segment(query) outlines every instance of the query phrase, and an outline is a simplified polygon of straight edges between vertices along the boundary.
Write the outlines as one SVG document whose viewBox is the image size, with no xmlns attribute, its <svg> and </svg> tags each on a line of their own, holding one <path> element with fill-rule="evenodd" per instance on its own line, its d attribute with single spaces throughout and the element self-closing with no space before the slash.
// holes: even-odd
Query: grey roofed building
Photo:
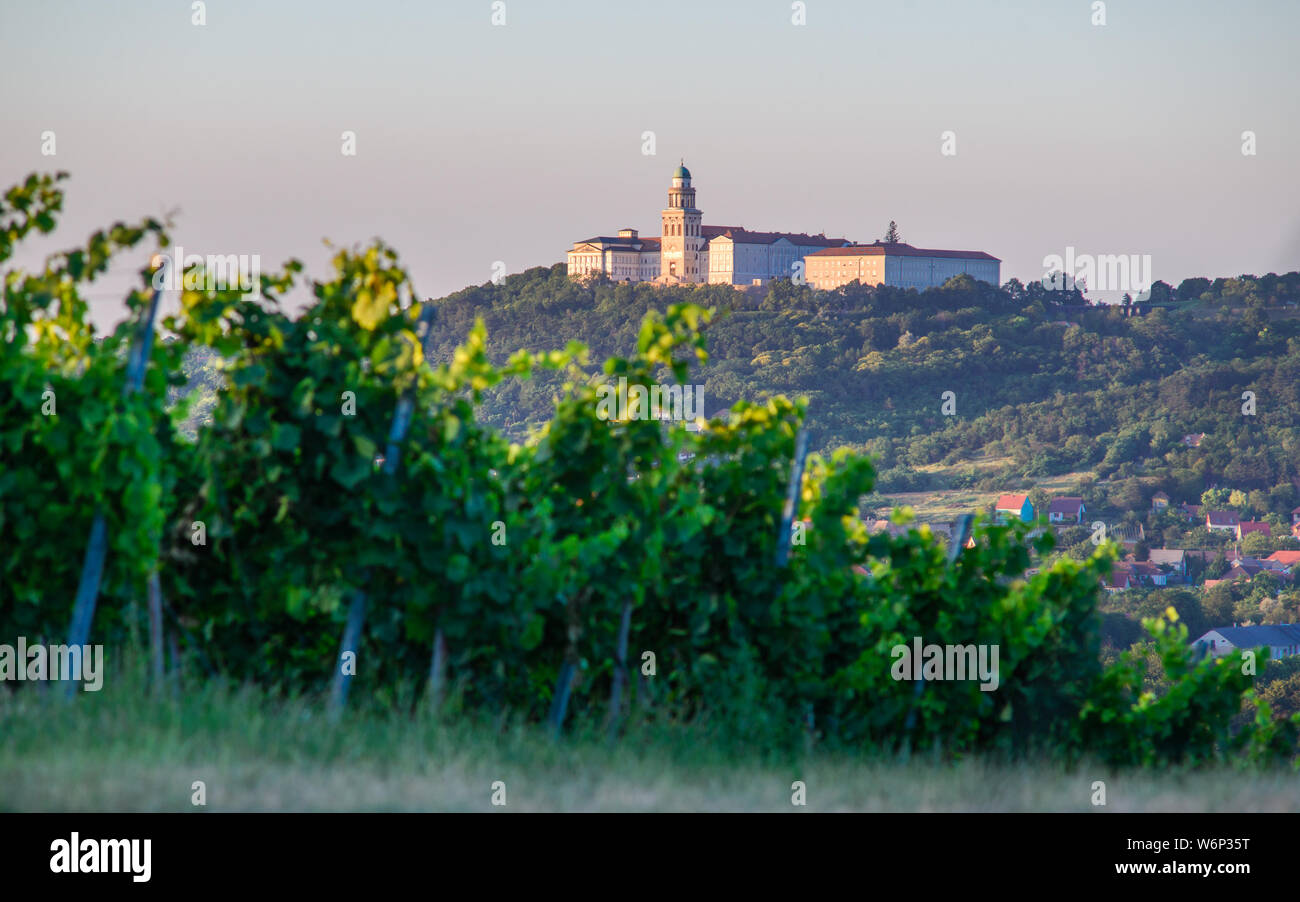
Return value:
<svg viewBox="0 0 1300 902">
<path fill-rule="evenodd" d="M 1196 640 L 1193 644 L 1204 649 L 1214 656 L 1226 654 L 1235 649 L 1252 649 L 1260 647 L 1268 647 L 1272 656 L 1278 658 L 1300 654 L 1300 625 L 1290 624 L 1258 625 L 1243 627 L 1223 627 L 1212 629 Z"/>
</svg>

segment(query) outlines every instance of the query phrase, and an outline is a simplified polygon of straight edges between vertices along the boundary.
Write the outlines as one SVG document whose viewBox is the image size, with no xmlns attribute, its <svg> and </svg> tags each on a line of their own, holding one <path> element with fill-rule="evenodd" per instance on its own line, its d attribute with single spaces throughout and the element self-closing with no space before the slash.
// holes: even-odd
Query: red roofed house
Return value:
<svg viewBox="0 0 1300 902">
<path fill-rule="evenodd" d="M 1024 522 L 1032 522 L 1034 518 L 1034 510 L 1027 494 L 1003 494 L 997 500 L 995 512 L 998 522 L 1005 523 L 1013 517 L 1018 518 Z"/>
<path fill-rule="evenodd" d="M 1258 532 L 1262 533 L 1266 536 L 1271 537 L 1271 529 L 1268 523 L 1260 521 L 1242 521 L 1238 523 L 1236 535 L 1238 540 L 1242 540 L 1247 534 Z"/>
<path fill-rule="evenodd" d="M 1289 567 L 1293 567 L 1300 564 L 1300 551 L 1290 550 L 1280 550 L 1272 553 L 1264 560 L 1277 561 Z"/>
<path fill-rule="evenodd" d="M 1208 511 L 1205 516 L 1205 524 L 1208 529 L 1212 530 L 1229 531 L 1236 534 L 1239 522 L 1237 513 L 1229 511 Z"/>
<path fill-rule="evenodd" d="M 1117 566 L 1127 570 L 1130 575 L 1130 584 L 1154 584 L 1160 586 L 1167 585 L 1168 574 L 1156 564 L 1150 561 L 1135 561 L 1130 560 L 1121 562 Z"/>
<path fill-rule="evenodd" d="M 1250 582 L 1251 578 L 1260 571 L 1260 567 L 1252 568 L 1240 566 L 1233 566 L 1221 579 L 1206 579 L 1203 586 L 1208 589 L 1220 584 L 1237 581 Z"/>
<path fill-rule="evenodd" d="M 1242 578 L 1243 573 L 1245 581 L 1249 581 L 1262 572 L 1276 572 L 1265 566 L 1257 559 L 1242 558 L 1233 562 L 1231 570 L 1224 576 L 1224 580 Z"/>
<path fill-rule="evenodd" d="M 1102 579 L 1102 587 L 1105 591 L 1113 593 L 1126 590 L 1132 587 L 1133 582 L 1131 571 L 1123 564 L 1117 563 L 1113 568 L 1109 578 Z"/>
<path fill-rule="evenodd" d="M 1049 504 L 1048 515 L 1049 522 L 1055 523 L 1066 522 L 1082 523 L 1084 514 L 1086 511 L 1082 497 L 1067 497 L 1054 498 Z"/>
</svg>

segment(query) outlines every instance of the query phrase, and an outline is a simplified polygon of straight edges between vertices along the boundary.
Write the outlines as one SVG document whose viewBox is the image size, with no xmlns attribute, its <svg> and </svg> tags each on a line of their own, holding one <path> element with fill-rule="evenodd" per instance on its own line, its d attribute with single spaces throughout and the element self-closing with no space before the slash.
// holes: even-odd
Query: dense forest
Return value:
<svg viewBox="0 0 1300 902">
<path fill-rule="evenodd" d="M 546 350 L 578 341 L 587 347 L 593 376 L 599 360 L 631 350 L 644 313 L 687 301 L 720 311 L 709 329 L 710 361 L 693 369 L 691 381 L 704 387 L 705 409 L 711 415 L 741 400 L 762 400 L 779 394 L 808 397 L 812 447 L 825 452 L 844 445 L 869 454 L 879 467 L 879 493 L 951 489 L 1030 490 L 1042 478 L 1090 470 L 1077 487 L 1094 511 L 1122 512 L 1143 509 L 1157 490 L 1191 503 L 1220 485 L 1246 494 L 1254 516 L 1285 516 L 1300 499 L 1300 273 L 1182 281 L 1176 288 L 1156 282 L 1150 307 L 1088 307 L 1081 295 L 1011 281 L 999 288 L 962 277 L 927 292 L 855 285 L 827 292 L 778 280 L 760 293 L 723 286 L 660 287 L 595 280 L 575 282 L 560 264 L 462 290 L 439 301 L 431 357 L 446 362 L 479 316 L 485 320 L 490 359 L 502 363 L 514 349 Z M 481 416 L 517 441 L 548 420 L 565 376 L 556 372 L 504 383 L 486 393 Z M 207 414 L 219 376 L 212 353 L 198 350 L 185 359 L 186 374 L 203 396 L 191 405 L 191 428 Z M 1184 436 L 1205 434 L 1194 446 Z"/>
<path fill-rule="evenodd" d="M 1157 489 L 1190 500 L 1216 484 L 1271 494 L 1278 512 L 1295 505 L 1294 483 L 1300 468 L 1300 273 L 1229 279 L 1188 278 L 1175 288 L 1156 282 L 1149 311 L 1139 317 L 1123 307 L 1086 307 L 1080 294 L 1012 282 L 998 288 L 963 277 L 926 292 L 854 285 L 828 292 L 776 281 L 762 295 L 721 286 L 666 288 L 595 281 L 574 283 L 557 264 L 458 292 L 440 301 L 435 357 L 445 360 L 478 315 L 487 322 L 490 355 L 500 360 L 513 348 L 548 349 L 576 339 L 591 348 L 593 360 L 631 348 L 643 313 L 687 300 L 722 312 L 709 329 L 710 361 L 691 375 L 704 389 L 708 412 L 782 393 L 808 397 L 814 447 L 848 446 L 871 453 L 880 466 L 882 492 L 973 487 L 1030 487 L 1034 478 L 1092 469 L 1118 509 L 1144 505 Z M 485 402 L 485 413 L 495 424 L 518 437 L 546 419 L 561 378 L 499 386 Z M 958 464 L 972 458 L 1010 458 L 1005 467 L 941 476 L 916 469 L 932 463 Z M 1254 414 L 1243 414 L 1243 392 L 1254 392 Z M 943 395 L 954 392 L 954 414 L 943 413 Z M 1184 444 L 1184 435 L 1206 433 L 1198 448 Z"/>
<path fill-rule="evenodd" d="M 760 293 L 719 286 L 669 288 L 567 279 L 564 266 L 537 269 L 455 293 L 440 302 L 436 357 L 445 360 L 478 315 L 487 322 L 489 353 L 499 361 L 514 347 L 550 348 L 574 339 L 592 348 L 594 360 L 632 348 L 644 312 L 687 299 L 721 311 L 709 328 L 710 360 L 691 375 L 703 387 L 709 415 L 736 402 L 782 394 L 808 397 L 813 445 L 823 451 L 844 445 L 871 455 L 879 470 L 877 493 L 964 489 L 1029 491 L 1039 511 L 1048 500 L 1039 480 L 1079 472 L 1069 489 L 1085 498 L 1089 512 L 1107 521 L 1144 522 L 1149 547 L 1207 548 L 1208 555 L 1190 563 L 1194 580 L 1223 574 L 1228 537 L 1188 522 L 1176 510 L 1150 513 L 1151 495 L 1164 490 L 1177 504 L 1210 502 L 1274 524 L 1274 539 L 1252 535 L 1243 551 L 1262 553 L 1297 546 L 1286 527 L 1300 491 L 1300 274 L 1185 279 L 1176 287 L 1156 282 L 1148 305 L 1091 307 L 1077 291 L 1052 291 L 1013 280 L 999 288 L 962 277 L 925 292 L 855 285 L 824 292 L 780 280 Z M 1142 589 L 1102 599 L 1103 637 L 1112 654 L 1141 642 L 1141 620 L 1173 607 L 1194 636 L 1223 623 L 1292 623 L 1300 613 L 1300 596 L 1264 578 L 1210 589 Z M 562 378 L 540 374 L 529 382 L 505 382 L 486 396 L 482 415 L 519 438 L 548 417 Z M 1287 712 L 1300 709 L 1299 676 L 1277 661 L 1262 682 Z M 1057 553 L 1085 560 L 1094 550 L 1089 527 L 1057 528 Z M 875 497 L 865 499 L 864 510 L 889 508 Z M 945 391 L 954 402 L 944 414 Z"/>
</svg>

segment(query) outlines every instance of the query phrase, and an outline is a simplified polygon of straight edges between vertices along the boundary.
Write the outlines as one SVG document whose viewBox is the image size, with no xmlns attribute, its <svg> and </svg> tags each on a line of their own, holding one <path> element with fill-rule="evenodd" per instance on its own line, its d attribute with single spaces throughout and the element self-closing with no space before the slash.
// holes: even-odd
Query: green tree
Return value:
<svg viewBox="0 0 1300 902">
<path fill-rule="evenodd" d="M 1246 535 L 1241 544 L 1241 549 L 1244 554 L 1255 556 L 1267 556 L 1273 549 L 1273 540 L 1261 532 L 1253 532 Z"/>
<path fill-rule="evenodd" d="M 1209 510 L 1213 510 L 1222 509 L 1228 502 L 1230 492 L 1226 489 L 1219 488 L 1217 489 L 1208 489 L 1203 492 L 1200 498 L 1200 502 L 1204 509 L 1203 513 Z"/>
</svg>

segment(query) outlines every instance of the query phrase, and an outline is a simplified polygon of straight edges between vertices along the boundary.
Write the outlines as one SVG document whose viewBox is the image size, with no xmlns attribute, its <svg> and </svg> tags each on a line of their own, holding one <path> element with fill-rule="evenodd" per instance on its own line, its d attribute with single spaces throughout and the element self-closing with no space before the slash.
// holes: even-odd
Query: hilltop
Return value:
<svg viewBox="0 0 1300 902">
<path fill-rule="evenodd" d="M 1077 292 L 1053 292 L 1012 281 L 1000 288 L 961 277 L 926 292 L 854 285 L 828 292 L 780 281 L 758 294 L 715 285 L 671 287 L 569 280 L 562 266 L 533 270 L 452 294 L 441 301 L 434 355 L 443 360 L 479 315 L 487 322 L 490 353 L 502 360 L 513 348 L 551 348 L 575 339 L 590 346 L 593 360 L 631 348 L 643 312 L 687 299 L 725 312 L 709 329 L 710 360 L 693 372 L 711 413 L 735 402 L 782 393 L 809 396 L 813 447 L 824 450 L 845 445 L 868 452 L 879 462 L 881 493 L 962 491 L 980 493 L 1074 481 L 1090 488 L 1100 505 L 1125 510 L 1147 504 L 1156 490 L 1190 501 L 1218 483 L 1273 496 L 1277 512 L 1291 509 L 1300 468 L 1300 275 L 1185 280 L 1176 289 L 1156 282 L 1152 300 L 1162 301 L 1140 317 L 1120 307 L 1085 307 Z M 486 401 L 484 414 L 515 436 L 544 421 L 561 377 L 502 386 Z M 1244 392 L 1254 392 L 1254 414 L 1243 413 Z M 1205 433 L 1197 448 L 1183 437 Z"/>
</svg>

